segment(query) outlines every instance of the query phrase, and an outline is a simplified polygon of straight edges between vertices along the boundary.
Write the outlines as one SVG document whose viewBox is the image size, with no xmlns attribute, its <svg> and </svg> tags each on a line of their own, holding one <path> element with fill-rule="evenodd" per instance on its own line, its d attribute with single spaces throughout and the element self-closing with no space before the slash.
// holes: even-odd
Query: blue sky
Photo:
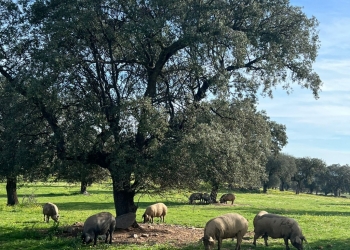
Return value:
<svg viewBox="0 0 350 250">
<path fill-rule="evenodd" d="M 279 89 L 274 90 L 274 99 L 260 98 L 259 103 L 259 109 L 266 110 L 268 116 L 274 121 L 286 125 L 287 129 L 288 143 L 282 151 L 296 157 L 309 157 L 322 159 L 329 165 L 333 164 L 350 165 L 350 0 L 290 0 L 292 5 L 303 7 L 303 11 L 310 17 L 315 16 L 320 23 L 318 28 L 321 45 L 316 61 L 313 67 L 320 77 L 323 83 L 322 90 L 317 101 L 313 96 L 311 90 L 302 89 L 298 86 L 294 87 L 294 91 L 289 95 Z"/>
</svg>

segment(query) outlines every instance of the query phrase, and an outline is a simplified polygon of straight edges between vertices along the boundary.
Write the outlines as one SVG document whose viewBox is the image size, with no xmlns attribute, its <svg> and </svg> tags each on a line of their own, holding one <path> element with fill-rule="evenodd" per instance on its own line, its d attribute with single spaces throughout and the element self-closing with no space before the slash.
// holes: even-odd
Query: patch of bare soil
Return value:
<svg viewBox="0 0 350 250">
<path fill-rule="evenodd" d="M 179 226 L 175 225 L 159 224 L 144 224 L 137 228 L 130 228 L 126 230 L 116 230 L 114 234 L 114 242 L 118 244 L 142 244 L 140 245 L 168 244 L 179 247 L 187 245 L 198 242 L 203 236 L 203 228 L 187 227 Z"/>
<path fill-rule="evenodd" d="M 161 224 L 140 224 L 140 228 L 116 229 L 113 235 L 113 244 L 129 244 L 144 245 L 167 244 L 177 247 L 182 247 L 193 244 L 197 244 L 202 246 L 201 239 L 203 236 L 204 228 L 187 227 L 175 225 Z M 76 237 L 80 236 L 82 229 L 83 222 L 78 222 L 63 230 L 63 236 L 68 237 Z M 252 243 L 252 232 L 248 232 L 244 237 L 243 241 Z"/>
</svg>

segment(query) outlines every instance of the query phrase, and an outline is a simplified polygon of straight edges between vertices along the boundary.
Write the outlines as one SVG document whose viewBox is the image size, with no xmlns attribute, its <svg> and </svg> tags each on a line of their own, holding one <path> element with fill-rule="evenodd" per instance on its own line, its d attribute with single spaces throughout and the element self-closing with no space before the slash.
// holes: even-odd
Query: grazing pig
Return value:
<svg viewBox="0 0 350 250">
<path fill-rule="evenodd" d="M 49 222 L 49 217 L 50 217 L 56 222 L 58 222 L 59 218 L 58 209 L 56 205 L 50 202 L 49 202 L 45 204 L 44 203 L 43 209 L 44 221 Z"/>
<path fill-rule="evenodd" d="M 227 193 L 229 194 L 223 194 L 220 199 L 220 203 L 225 203 L 226 205 L 227 201 L 231 201 L 231 203 L 232 205 L 235 199 L 235 195 L 231 193 Z"/>
<path fill-rule="evenodd" d="M 193 202 L 193 201 L 197 200 L 201 201 L 202 199 L 202 195 L 204 194 L 200 193 L 194 193 L 190 195 L 189 199 L 189 203 L 192 204 Z"/>
<path fill-rule="evenodd" d="M 165 217 L 167 213 L 167 206 L 163 203 L 157 203 L 147 207 L 142 217 L 144 220 L 143 222 L 145 223 L 149 221 L 152 223 L 153 223 L 153 218 L 156 217 L 160 217 L 160 222 L 164 221 Z"/>
<path fill-rule="evenodd" d="M 113 233 L 116 225 L 116 221 L 114 216 L 111 213 L 107 212 L 103 212 L 96 214 L 89 217 L 86 220 L 83 227 L 82 238 L 83 244 L 87 243 L 87 244 L 94 240 L 94 247 L 96 244 L 98 235 L 102 235 L 105 234 L 106 236 L 105 243 L 107 243 L 108 239 L 108 235 L 109 237 L 109 244 L 113 243 L 112 242 Z"/>
<path fill-rule="evenodd" d="M 217 217 L 212 219 L 207 222 L 204 231 L 204 236 L 202 239 L 206 250 L 212 250 L 216 239 L 218 242 L 218 250 L 220 250 L 222 243 L 222 239 L 231 238 L 237 237 L 237 242 L 235 250 L 239 250 L 242 242 L 243 236 L 247 233 L 248 227 L 248 221 L 244 217 L 239 214 L 235 213 L 229 213 Z"/>
<path fill-rule="evenodd" d="M 257 214 L 256 215 L 253 220 L 253 224 L 254 228 L 256 227 L 257 223 L 257 222 L 261 217 L 263 215 L 269 213 L 265 211 L 261 211 Z M 268 238 L 267 234 L 263 234 L 262 237 L 262 239 L 263 237 L 266 243 Z"/>
<path fill-rule="evenodd" d="M 256 247 L 256 241 L 261 235 L 264 239 L 265 245 L 268 246 L 267 240 L 269 235 L 272 238 L 283 238 L 286 246 L 286 250 L 290 249 L 288 245 L 288 240 L 290 240 L 292 244 L 296 249 L 301 250 L 303 249 L 303 241 L 307 242 L 304 236 L 303 237 L 302 231 L 298 224 L 294 219 L 279 215 L 274 214 L 270 214 L 264 211 L 260 211 L 255 217 L 253 222 L 254 226 L 254 241 L 253 243 Z"/>
<path fill-rule="evenodd" d="M 212 201 L 210 195 L 208 193 L 204 193 L 202 196 L 202 199 L 204 203 L 211 203 Z"/>
</svg>

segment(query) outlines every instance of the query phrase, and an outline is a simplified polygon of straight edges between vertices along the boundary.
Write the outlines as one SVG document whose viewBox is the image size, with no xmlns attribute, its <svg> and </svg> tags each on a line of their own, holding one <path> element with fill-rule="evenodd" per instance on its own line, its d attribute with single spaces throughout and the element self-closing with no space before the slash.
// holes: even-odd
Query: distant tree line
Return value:
<svg viewBox="0 0 350 250">
<path fill-rule="evenodd" d="M 297 158 L 286 154 L 280 153 L 278 154 L 269 156 L 266 166 L 266 179 L 262 181 L 263 192 L 267 192 L 267 188 L 278 188 L 282 191 L 290 189 L 291 190 L 295 190 L 296 194 L 302 192 L 328 195 L 331 194 L 335 196 L 341 196 L 342 193 L 350 193 L 350 167 L 347 163 L 346 165 L 335 164 L 327 166 L 325 162 L 320 159 L 307 157 Z"/>
</svg>

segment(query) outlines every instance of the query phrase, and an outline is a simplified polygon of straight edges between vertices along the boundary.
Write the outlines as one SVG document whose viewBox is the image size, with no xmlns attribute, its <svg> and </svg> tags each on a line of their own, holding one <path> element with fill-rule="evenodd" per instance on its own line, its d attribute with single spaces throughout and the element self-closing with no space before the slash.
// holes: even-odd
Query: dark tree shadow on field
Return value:
<svg viewBox="0 0 350 250">
<path fill-rule="evenodd" d="M 100 202 L 101 203 L 95 202 L 58 202 L 54 204 L 56 204 L 61 212 L 65 211 L 84 210 L 99 210 L 103 211 L 107 210 L 111 210 L 113 211 L 115 209 L 114 204 L 113 202 L 106 203 Z"/>
<path fill-rule="evenodd" d="M 317 210 L 319 211 L 311 210 L 305 210 L 285 208 L 281 209 L 271 208 L 266 208 L 246 207 L 240 207 L 239 209 L 243 214 L 246 213 L 241 211 L 245 211 L 248 213 L 257 214 L 258 212 L 263 210 L 268 212 L 269 213 L 284 215 L 299 215 L 301 216 L 305 214 L 309 215 L 322 216 L 338 216 L 349 217 L 350 215 L 350 211 L 346 212 L 342 211 L 341 212 L 335 211 L 327 211 Z"/>
<path fill-rule="evenodd" d="M 182 202 L 165 201 L 156 201 L 152 202 L 152 201 L 150 202 L 136 202 L 136 206 L 137 204 L 139 208 L 145 208 L 156 203 L 162 202 L 163 203 L 167 206 L 175 207 L 179 206 L 183 206 L 187 204 Z"/>
<path fill-rule="evenodd" d="M 28 191 L 27 193 L 22 194 L 18 194 L 18 198 L 19 200 L 26 196 L 33 194 L 36 197 L 52 197 L 69 196 L 84 195 L 83 193 L 82 195 L 78 189 L 75 190 L 73 190 L 66 192 L 68 193 L 49 193 L 45 194 L 41 193 L 37 194 L 38 193 Z M 104 190 L 96 190 L 98 191 L 92 190 L 94 191 L 89 191 L 89 195 L 107 195 L 112 197 L 113 195 L 112 191 Z M 6 194 L 2 194 L 1 193 L 0 198 L 7 198 L 7 196 Z"/>
<path fill-rule="evenodd" d="M 34 191 L 33 194 L 36 197 L 53 197 L 68 196 L 72 196 L 77 194 L 75 193 L 76 194 L 72 193 L 54 193 L 40 194 L 36 194 Z M 22 194 L 17 196 L 20 198 L 22 198 L 28 195 L 29 194 Z"/>
<path fill-rule="evenodd" d="M 15 243 L 16 249 L 28 249 L 28 240 L 32 240 L 31 245 L 32 243 L 31 249 L 63 249 L 73 245 L 80 247 L 81 245 L 80 237 L 68 237 L 63 235 L 61 226 L 57 227 L 44 228 L 38 227 L 34 228 L 28 227 L 21 229 L 14 229 L 13 227 L 5 226 L 0 226 L 0 240 L 1 244 L 0 249 L 14 249 L 10 246 Z M 305 249 L 340 249 L 344 250 L 349 248 L 350 243 L 350 238 L 338 239 L 317 240 L 315 241 L 311 238 L 307 238 L 308 242 L 304 244 Z M 241 246 L 242 250 L 254 249 L 255 250 L 265 250 L 284 249 L 283 239 L 270 239 L 269 247 L 265 247 L 261 238 L 258 241 L 257 247 L 253 247 L 252 242 L 252 235 L 245 238 Z M 189 240 L 188 245 L 180 247 L 174 247 L 169 244 L 164 249 L 174 250 L 177 249 L 187 250 L 200 249 L 204 249 L 203 243 L 199 241 L 194 243 Z M 230 238 L 223 241 L 223 249 L 233 249 L 237 243 L 235 238 L 233 242 Z M 114 241 L 113 244 L 122 244 L 122 242 Z M 217 246 L 217 242 L 215 242 L 215 246 Z M 100 245 L 104 247 L 104 244 Z M 126 247 L 129 244 L 125 244 Z M 57 237 L 58 240 L 54 239 Z"/>
<path fill-rule="evenodd" d="M 349 206 L 350 208 L 350 203 L 337 203 L 333 204 L 327 203 L 318 203 L 319 205 L 334 206 Z"/>
<path fill-rule="evenodd" d="M 308 245 L 306 242 L 305 247 L 306 245 L 305 249 L 308 249 L 308 247 L 311 249 L 340 249 L 344 250 L 349 249 L 350 243 L 350 236 L 349 238 L 343 239 L 336 239 L 320 240 L 312 242 L 312 239 L 309 239 L 310 243 Z"/>
<path fill-rule="evenodd" d="M 334 249 L 345 250 L 349 249 L 350 242 L 350 238 L 341 240 L 337 239 L 321 240 L 314 241 L 311 239 L 306 238 L 308 241 L 308 243 L 303 243 L 304 249 Z M 255 248 L 251 243 L 250 247 L 249 244 L 242 244 L 241 250 L 248 249 L 261 250 L 265 250 L 284 249 L 284 243 L 283 239 L 269 239 L 269 246 L 267 247 L 263 244 L 264 240 L 260 238 L 257 241 L 257 245 Z M 291 250 L 295 248 L 290 245 L 289 243 Z"/>
<path fill-rule="evenodd" d="M 40 197 L 44 197 L 49 196 L 47 197 L 62 196 L 69 196 L 82 195 L 78 189 L 73 189 L 75 190 L 69 190 L 68 192 L 62 193 L 52 193 L 52 192 L 44 194 L 45 193 L 35 194 L 35 191 L 34 194 L 35 196 Z M 88 191 L 89 195 L 108 195 L 112 196 L 113 194 L 111 190 L 94 190 L 92 191 Z M 23 194 L 22 194 L 18 196 L 20 197 L 22 195 L 23 197 Z"/>
</svg>

